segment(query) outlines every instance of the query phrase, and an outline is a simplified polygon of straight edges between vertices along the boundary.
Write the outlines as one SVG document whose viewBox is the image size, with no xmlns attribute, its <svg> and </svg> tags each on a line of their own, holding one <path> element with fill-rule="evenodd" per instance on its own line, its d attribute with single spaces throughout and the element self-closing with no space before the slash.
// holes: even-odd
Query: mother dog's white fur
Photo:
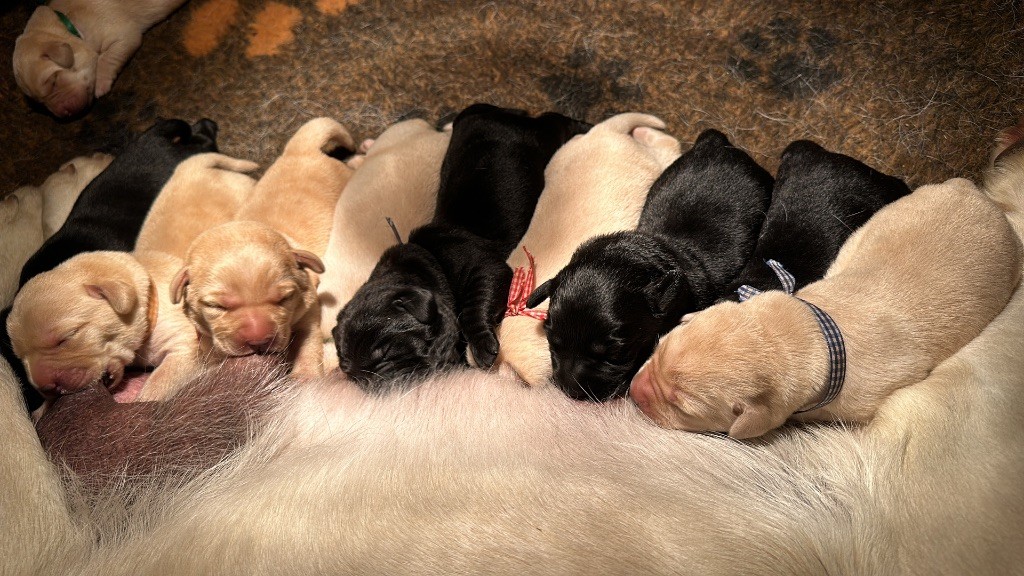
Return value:
<svg viewBox="0 0 1024 576">
<path fill-rule="evenodd" d="M 536 257 L 536 285 L 551 279 L 570 261 L 573 252 L 584 242 L 593 236 L 636 228 L 650 186 L 681 153 L 679 141 L 661 131 L 666 125 L 659 119 L 648 114 L 627 113 L 614 116 L 594 126 L 588 133 L 576 136 L 555 153 L 545 170 L 545 186 L 525 236 L 507 262 L 514 268 L 530 265 L 524 247 Z M 512 316 L 504 319 L 498 328 L 499 352 L 496 364 L 501 372 L 513 372 L 533 387 L 548 384 L 552 370 L 548 344 L 540 321 L 528 316 Z M 546 302 L 538 308 L 547 309 Z"/>
<path fill-rule="evenodd" d="M 572 402 L 554 389 L 523 389 L 494 375 L 468 373 L 439 377 L 405 395 L 371 400 L 349 386 L 311 385 L 282 403 L 273 422 L 251 446 L 179 490 L 161 491 L 127 511 L 114 507 L 83 517 L 67 512 L 76 497 L 65 492 L 37 443 L 10 373 L 0 364 L 0 415 L 6 441 L 0 444 L 0 485 L 4 491 L 0 555 L 9 574 L 525 574 L 1012 574 L 1024 567 L 1024 495 L 1018 486 L 1024 474 L 1023 292 L 1017 291 L 1007 308 L 972 343 L 936 368 L 926 380 L 893 393 L 866 428 L 785 429 L 755 444 L 655 428 L 626 402 L 597 405 Z M 994 186 L 1019 236 L 1024 229 L 1024 171 L 992 176 L 1015 184 Z"/>
</svg>

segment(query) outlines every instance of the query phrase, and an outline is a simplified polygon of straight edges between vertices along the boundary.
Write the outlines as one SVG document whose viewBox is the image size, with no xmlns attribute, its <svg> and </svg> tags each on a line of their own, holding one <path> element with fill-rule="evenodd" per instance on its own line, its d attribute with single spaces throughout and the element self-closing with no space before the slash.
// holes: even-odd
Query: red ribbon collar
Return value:
<svg viewBox="0 0 1024 576">
<path fill-rule="evenodd" d="M 546 320 L 548 315 L 547 310 L 527 309 L 526 302 L 535 288 L 536 277 L 534 256 L 523 245 L 523 250 L 529 261 L 529 267 L 519 267 L 515 269 L 509 292 L 505 317 L 525 316 L 540 320 Z"/>
</svg>

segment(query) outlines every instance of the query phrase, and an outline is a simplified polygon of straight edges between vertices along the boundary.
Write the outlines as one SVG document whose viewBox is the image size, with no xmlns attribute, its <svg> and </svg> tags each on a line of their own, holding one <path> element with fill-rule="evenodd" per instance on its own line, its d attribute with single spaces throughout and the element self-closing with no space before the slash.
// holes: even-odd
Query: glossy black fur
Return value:
<svg viewBox="0 0 1024 576">
<path fill-rule="evenodd" d="M 99 174 L 81 193 L 63 226 L 41 246 L 22 268 L 19 287 L 38 274 L 50 270 L 79 253 L 101 250 L 131 251 L 151 205 L 180 162 L 194 154 L 217 151 L 216 141 L 217 125 L 212 120 L 204 119 L 191 126 L 185 120 L 160 120 L 124 148 L 104 171 Z M 0 351 L 21 381 L 27 405 L 34 410 L 43 400 L 29 384 L 22 363 L 14 355 L 6 328 L 8 309 L 0 314 Z"/>
<path fill-rule="evenodd" d="M 651 187 L 637 230 L 596 237 L 578 248 L 567 267 L 532 293 L 527 305 L 534 307 L 550 296 L 549 315 L 545 325 L 551 350 L 554 383 L 570 397 L 600 401 L 625 394 L 633 376 L 652 353 L 659 337 L 673 328 L 684 314 L 712 305 L 751 256 L 770 200 L 773 178 L 744 152 L 732 146 L 722 133 L 710 129 L 699 136 L 693 148 L 671 165 Z"/>
<path fill-rule="evenodd" d="M 848 156 L 831 152 L 812 142 L 803 140 L 791 143 L 783 152 L 768 213 L 753 255 L 724 296 L 729 299 L 738 300 L 735 290 L 744 283 L 762 290 L 782 289 L 778 276 L 764 263 L 769 259 L 776 259 L 795 277 L 797 289 L 822 278 L 848 237 L 883 206 L 909 193 L 910 189 L 902 180 L 879 172 Z"/>
<path fill-rule="evenodd" d="M 591 126 L 552 112 L 533 118 L 520 110 L 503 109 L 484 104 L 473 104 L 454 119 L 451 141 L 443 162 L 434 221 L 411 232 L 407 243 L 390 249 L 376 266 L 369 282 L 361 288 L 339 314 L 334 333 L 342 370 L 365 388 L 379 390 L 393 388 L 395 377 L 463 363 L 467 346 L 479 365 L 491 366 L 499 348 L 494 331 L 503 314 L 512 273 L 505 261 L 526 231 L 544 185 L 543 171 L 554 152 L 574 135 L 586 132 Z M 431 295 L 424 305 L 440 312 L 416 318 L 404 303 L 416 287 Z M 428 325 L 413 329 L 417 321 Z"/>
</svg>

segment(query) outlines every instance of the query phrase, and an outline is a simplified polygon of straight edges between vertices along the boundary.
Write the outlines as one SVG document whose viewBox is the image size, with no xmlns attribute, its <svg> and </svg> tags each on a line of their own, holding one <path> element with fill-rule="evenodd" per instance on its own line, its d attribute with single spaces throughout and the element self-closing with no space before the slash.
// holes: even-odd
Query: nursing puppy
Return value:
<svg viewBox="0 0 1024 576">
<path fill-rule="evenodd" d="M 113 159 L 109 154 L 95 153 L 91 155 L 77 157 L 62 165 L 57 172 L 48 177 L 40 187 L 43 194 L 43 226 L 44 234 L 47 238 L 53 235 L 65 222 L 79 196 L 86 186 L 108 167 Z"/>
<path fill-rule="evenodd" d="M 63 226 L 49 238 L 24 266 L 20 280 L 21 286 L 36 274 L 53 268 L 73 256 L 82 252 L 101 250 L 129 251 L 133 249 L 142 224 L 154 201 L 180 162 L 195 154 L 216 151 L 217 124 L 205 118 L 192 126 L 181 120 L 160 120 L 126 147 L 82 192 Z"/>
<path fill-rule="evenodd" d="M 258 168 L 258 164 L 215 153 L 195 155 L 179 164 L 170 179 L 160 192 L 148 213 L 137 238 L 135 249 L 139 251 L 160 251 L 183 259 L 189 246 L 195 238 L 208 229 L 232 220 L 250 196 L 256 181 L 245 174 Z"/>
<path fill-rule="evenodd" d="M 324 340 L 325 370 L 337 368 L 337 357 L 331 334 L 342 306 L 348 303 L 358 288 L 364 284 L 385 250 L 396 243 L 395 236 L 384 219 L 390 217 L 399 231 L 407 231 L 429 222 L 434 212 L 440 176 L 440 169 L 451 135 L 450 131 L 438 131 L 423 119 L 411 119 L 391 125 L 373 141 L 337 203 L 324 261 L 325 271 L 320 277 L 318 293 L 321 310 L 321 335 Z"/>
<path fill-rule="evenodd" d="M 725 297 L 737 300 L 736 290 L 744 284 L 764 290 L 775 290 L 783 288 L 777 276 L 765 262 L 770 259 L 780 262 L 795 279 L 797 289 L 821 278 L 834 260 L 845 240 L 884 205 L 910 193 L 906 184 L 898 178 L 883 174 L 848 156 L 828 151 L 813 142 L 803 140 L 792 143 L 783 151 L 770 206 L 754 254 L 727 291 Z"/>
<path fill-rule="evenodd" d="M 54 269 L 35 276 L 18 293 L 6 325 L 16 355 L 21 359 L 33 385 L 47 398 L 74 393 L 98 382 L 112 391 L 117 401 L 162 399 L 196 367 L 196 337 L 180 308 L 171 305 L 167 285 L 182 263 L 178 258 L 159 252 L 139 252 L 134 255 L 121 252 L 99 251 L 75 256 Z M 127 367 L 156 368 L 148 378 L 125 378 Z"/>
<path fill-rule="evenodd" d="M 742 303 L 724 302 L 701 312 L 663 338 L 648 365 L 635 377 L 629 393 L 642 410 L 661 426 L 697 431 L 726 431 L 734 438 L 751 438 L 782 425 L 787 420 L 865 422 L 872 418 L 880 403 L 896 389 L 921 381 L 938 364 L 971 340 L 1003 309 L 1020 279 L 1021 245 L 1002 212 L 969 181 L 955 178 L 942 184 L 925 186 L 882 209 L 848 240 L 823 280 L 811 284 L 793 295 L 771 290 Z M 845 384 L 834 400 L 819 407 L 833 372 L 823 333 L 808 302 L 827 313 L 839 327 L 845 342 Z"/>
<path fill-rule="evenodd" d="M 597 125 L 586 134 L 569 142 L 555 154 L 545 171 L 545 188 L 527 232 L 507 262 L 514 268 L 530 268 L 530 262 L 524 250 L 530 250 L 535 257 L 535 278 L 541 284 L 549 280 L 568 263 L 574 251 L 591 237 L 636 228 L 649 189 L 660 174 L 681 155 L 678 140 L 660 131 L 666 126 L 660 119 L 646 114 L 628 113 L 615 116 Z M 541 321 L 529 316 L 517 315 L 519 310 L 507 313 L 498 330 L 500 349 L 498 361 L 501 370 L 513 372 L 533 387 L 548 384 L 552 371 L 551 357 Z"/>
<path fill-rule="evenodd" d="M 43 214 L 43 199 L 40 189 L 33 187 L 23 187 L 0 199 L 0 276 L 0 308 L 5 308 L 11 303 L 18 288 L 18 278 L 23 265 L 42 244 L 44 240 L 44 234 L 42 222 Z"/>
<path fill-rule="evenodd" d="M 189 247 L 184 264 L 171 281 L 171 297 L 174 304 L 182 302 L 183 310 L 198 334 L 201 360 L 207 364 L 214 364 L 227 357 L 287 352 L 295 373 L 306 375 L 322 374 L 322 350 L 316 292 L 316 274 L 323 272 L 323 264 L 316 255 L 308 251 L 294 248 L 284 236 L 265 224 L 249 221 L 234 221 L 211 229 L 201 234 Z"/>
<path fill-rule="evenodd" d="M 543 325 L 551 351 L 554 383 L 573 399 L 601 401 L 626 394 L 631 379 L 653 351 L 659 337 L 675 327 L 683 315 L 712 305 L 747 261 L 754 248 L 769 203 L 773 177 L 718 131 L 708 129 L 698 137 L 692 149 L 671 164 L 651 187 L 636 230 L 614 233 L 589 240 L 575 252 L 568 265 L 550 280 L 537 287 L 526 304 L 531 308 L 550 298 L 547 318 Z"/>
<path fill-rule="evenodd" d="M 323 117 L 311 120 L 299 128 L 287 143 L 280 157 L 268 168 L 236 215 L 236 219 L 261 222 L 286 236 L 295 248 L 307 250 L 322 258 L 327 248 L 335 207 L 353 172 L 352 168 L 329 154 L 339 149 L 354 150 L 355 145 L 351 136 L 345 128 L 330 118 Z"/>
<path fill-rule="evenodd" d="M 120 71 L 141 44 L 143 33 L 177 9 L 186 0 L 54 0 L 35 10 L 22 33 L 16 41 L 13 56 L 14 75 L 19 88 L 31 98 L 42 103 L 56 116 L 66 117 L 78 114 L 88 108 L 94 99 L 107 94 Z"/>
<path fill-rule="evenodd" d="M 526 231 L 543 187 L 545 166 L 561 144 L 589 129 L 589 125 L 555 113 L 545 113 L 533 119 L 524 112 L 477 103 L 465 109 L 454 119 L 451 140 L 443 161 L 433 222 L 412 231 L 407 243 L 388 248 L 366 282 L 339 314 L 334 334 L 341 370 L 364 387 L 388 388 L 395 377 L 463 363 L 466 348 L 480 366 L 490 367 L 499 348 L 494 332 L 504 309 L 512 273 L 504 261 Z"/>
</svg>

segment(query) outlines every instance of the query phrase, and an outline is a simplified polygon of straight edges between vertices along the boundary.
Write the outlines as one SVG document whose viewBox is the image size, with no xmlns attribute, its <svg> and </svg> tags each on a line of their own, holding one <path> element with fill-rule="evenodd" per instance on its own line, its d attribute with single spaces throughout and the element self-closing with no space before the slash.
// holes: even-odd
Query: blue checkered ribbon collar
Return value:
<svg viewBox="0 0 1024 576">
<path fill-rule="evenodd" d="M 801 413 L 816 410 L 832 402 L 839 395 L 845 381 L 847 358 L 844 340 L 841 332 L 835 321 L 825 312 L 815 305 L 797 297 L 802 302 L 808 306 L 814 315 L 826 343 L 829 359 L 829 372 L 824 395 L 820 401 L 810 407 L 799 410 L 795 413 Z M 779 279 L 786 294 L 793 295 L 795 287 L 795 279 L 780 263 L 774 260 L 767 260 L 766 264 L 773 270 Z M 743 285 L 736 290 L 741 302 L 761 293 L 761 291 L 748 285 Z"/>
</svg>

